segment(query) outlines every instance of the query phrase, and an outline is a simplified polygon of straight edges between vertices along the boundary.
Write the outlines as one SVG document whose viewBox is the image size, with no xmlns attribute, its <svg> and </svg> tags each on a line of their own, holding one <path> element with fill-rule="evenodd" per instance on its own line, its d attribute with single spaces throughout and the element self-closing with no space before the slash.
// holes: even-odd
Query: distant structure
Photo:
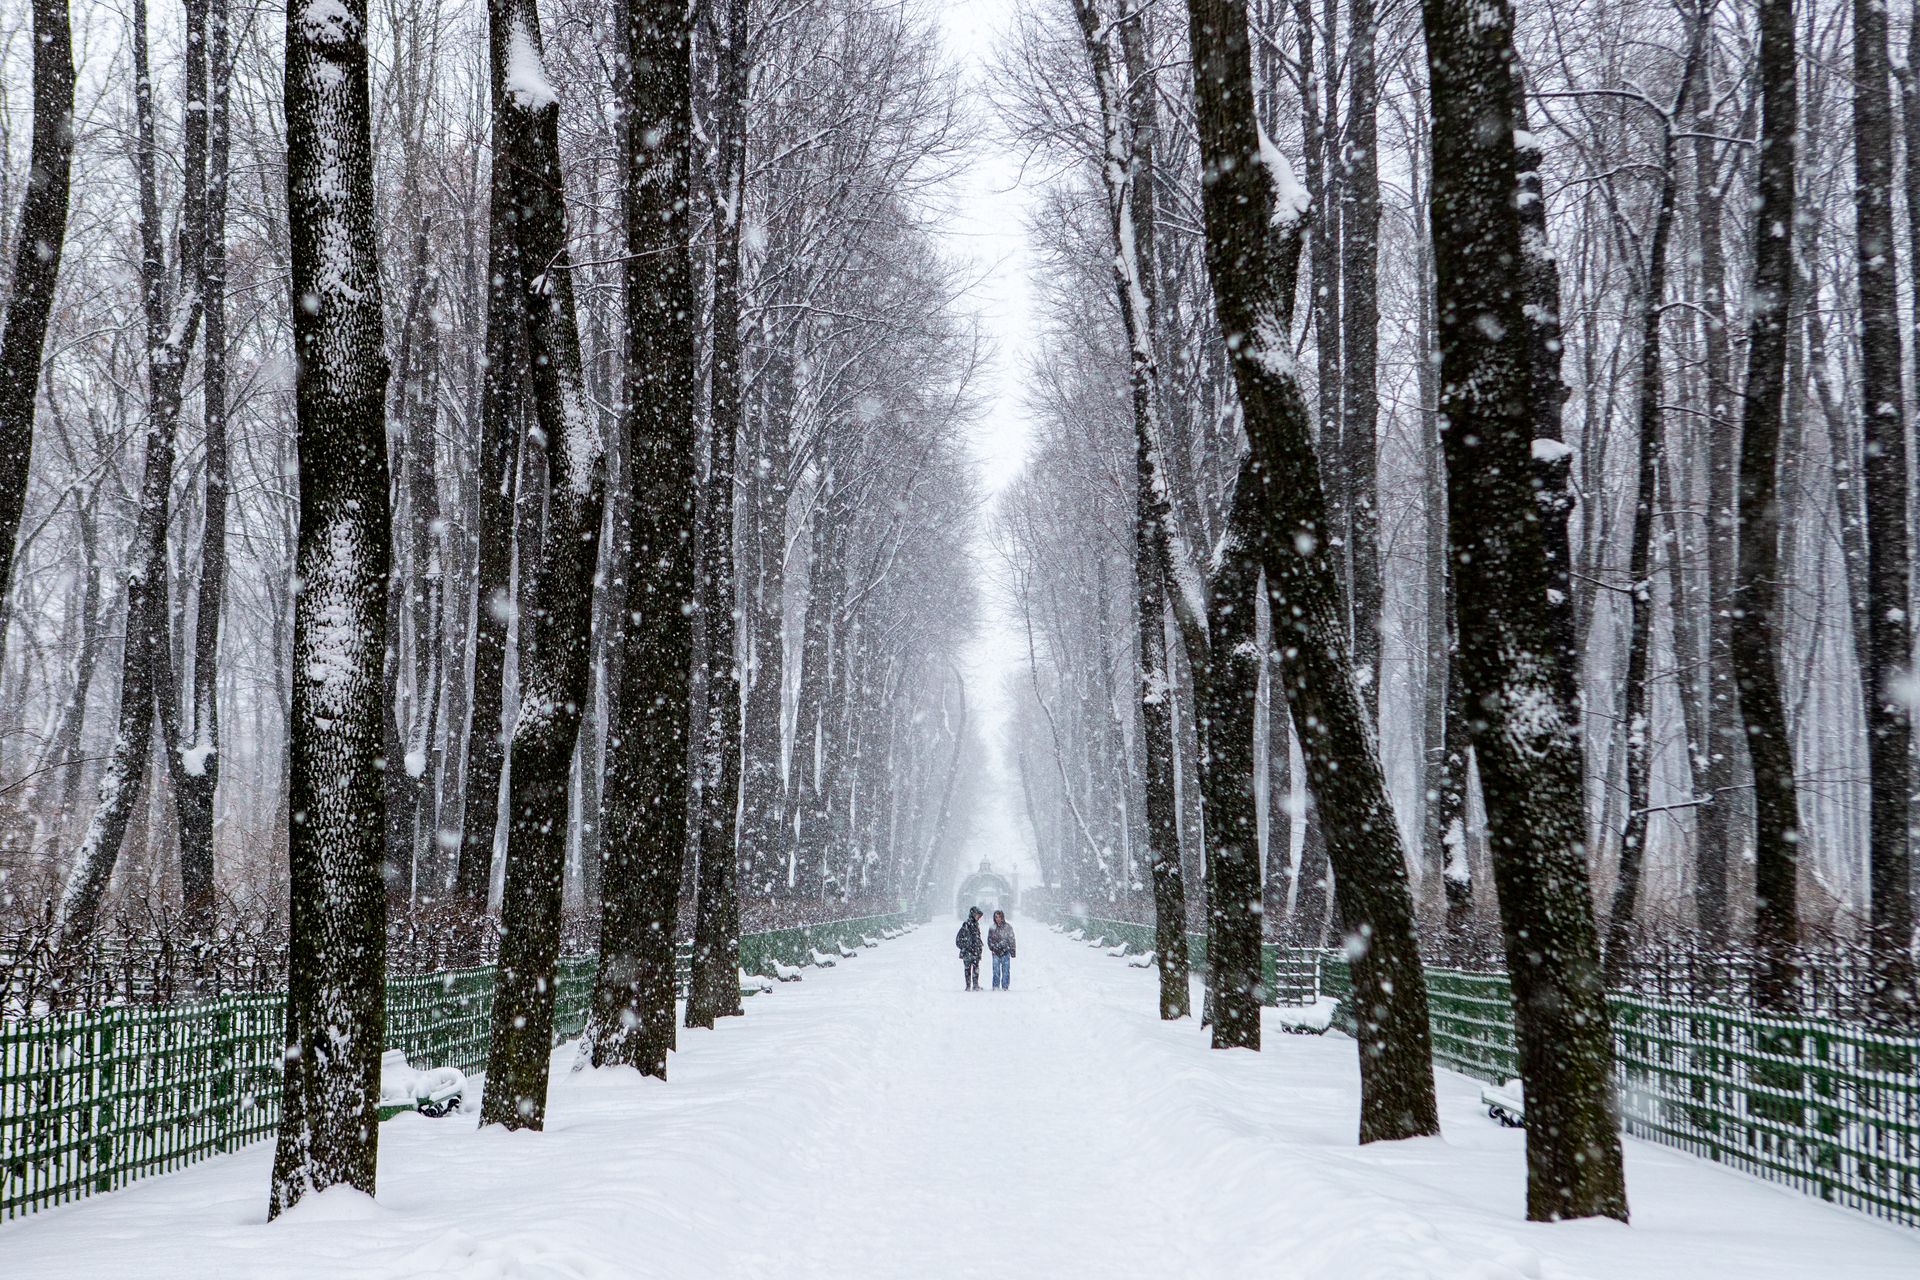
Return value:
<svg viewBox="0 0 1920 1280">
<path fill-rule="evenodd" d="M 1013 912 L 1018 902 L 1018 872 L 1013 873 L 1011 878 L 993 871 L 989 861 L 983 859 L 977 872 L 963 879 L 956 895 L 955 909 L 957 917 L 964 917 L 971 906 L 978 906 L 989 918 L 995 909 Z"/>
</svg>

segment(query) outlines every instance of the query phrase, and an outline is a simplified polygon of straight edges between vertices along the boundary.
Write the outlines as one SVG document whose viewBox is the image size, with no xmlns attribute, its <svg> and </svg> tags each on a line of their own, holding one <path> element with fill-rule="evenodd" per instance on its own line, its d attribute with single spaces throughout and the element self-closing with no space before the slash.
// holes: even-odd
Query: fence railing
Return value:
<svg viewBox="0 0 1920 1280">
<path fill-rule="evenodd" d="M 1626 1132 L 1791 1185 L 1828 1201 L 1920 1227 L 1920 1037 L 1888 1035 L 1827 1018 L 1776 1018 L 1708 1005 L 1665 1002 L 1617 992 L 1609 997 L 1621 1118 Z M 1511 997 L 1506 976 L 1427 969 L 1434 1058 L 1445 1066 L 1483 1080 L 1503 1082 L 1519 1075 Z M 1344 1001 L 1351 991 L 1346 961 L 1327 955 L 1321 964 L 1323 989 Z"/>
<path fill-rule="evenodd" d="M 1661 1001 L 1635 992 L 1609 995 L 1622 1126 L 1626 1132 L 1787 1184 L 1828 1201 L 1908 1225 L 1920 1226 L 1920 1036 L 1891 1036 L 1829 1018 L 1778 1018 L 1706 1004 Z M 1472 1077 L 1501 1084 L 1519 1075 L 1511 992 L 1505 974 L 1426 968 L 1435 1062 Z M 1341 1001 L 1334 1024 L 1352 1032 L 1350 970 L 1338 953 L 1266 944 L 1269 1004 L 1304 1004 L 1324 995 Z M 1155 947 L 1153 926 L 1062 915 L 1059 922 L 1094 941 L 1144 954 Z M 1188 934 L 1195 970 L 1204 968 L 1205 936 Z"/>
<path fill-rule="evenodd" d="M 126 1007 L 0 1023 L 0 1221 L 117 1187 L 272 1136 L 278 1124 L 284 1049 L 284 994 L 252 993 L 165 1007 Z M 402 1049 L 418 1065 L 452 1066 L 472 1075 L 485 1069 L 496 973 L 489 965 L 394 979 L 387 984 L 385 1047 Z M 742 968 L 771 975 L 774 960 L 797 967 L 810 964 L 816 951 L 838 951 L 906 923 L 903 914 L 840 920 L 741 937 Z M 554 1021 L 556 1042 L 579 1035 L 585 1026 L 597 960 L 590 956 L 560 960 Z M 683 945 L 676 968 L 676 988 L 684 992 L 690 957 Z"/>
</svg>

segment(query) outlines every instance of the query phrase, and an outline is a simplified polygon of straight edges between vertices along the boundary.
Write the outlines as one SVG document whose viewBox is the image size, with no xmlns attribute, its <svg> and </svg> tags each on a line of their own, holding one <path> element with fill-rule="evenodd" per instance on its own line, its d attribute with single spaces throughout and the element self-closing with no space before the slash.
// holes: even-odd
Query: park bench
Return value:
<svg viewBox="0 0 1920 1280">
<path fill-rule="evenodd" d="M 406 1110 L 414 1110 L 427 1117 L 441 1117 L 459 1109 L 467 1087 L 467 1079 L 460 1070 L 450 1067 L 416 1069 L 409 1063 L 405 1050 L 391 1049 L 383 1052 L 381 1060 L 381 1086 L 380 1119 L 385 1120 Z"/>
<path fill-rule="evenodd" d="M 1487 1110 L 1489 1116 L 1504 1127 L 1515 1128 L 1525 1128 L 1524 1091 L 1520 1080 L 1509 1080 L 1505 1085 L 1485 1084 L 1480 1091 L 1480 1102 Z"/>
</svg>

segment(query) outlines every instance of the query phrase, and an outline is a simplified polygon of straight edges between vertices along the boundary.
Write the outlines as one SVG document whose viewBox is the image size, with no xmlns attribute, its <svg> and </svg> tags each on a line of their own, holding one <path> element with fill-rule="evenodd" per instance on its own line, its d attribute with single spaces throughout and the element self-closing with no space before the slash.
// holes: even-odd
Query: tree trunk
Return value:
<svg viewBox="0 0 1920 1280">
<path fill-rule="evenodd" d="M 187 706 L 183 712 L 179 674 L 186 655 L 185 610 L 169 621 L 174 644 L 156 652 L 169 655 L 157 675 L 167 765 L 179 835 L 179 864 L 183 904 L 190 924 L 198 930 L 210 926 L 214 903 L 213 805 L 216 778 L 209 770 L 215 738 L 218 612 L 224 565 L 225 474 L 224 403 L 216 408 L 209 394 L 205 413 L 206 487 L 200 590 Z M 182 160 L 184 172 L 179 268 L 182 283 L 205 312 L 210 204 L 209 156 L 209 0 L 194 0 L 186 6 L 186 28 Z M 224 360 L 215 382 L 224 398 Z M 182 352 L 182 363 L 190 357 L 191 343 Z M 219 337 L 224 342 L 224 313 Z"/>
<path fill-rule="evenodd" d="M 1798 809 L 1791 746 L 1782 698 L 1778 655 L 1787 620 L 1779 584 L 1778 452 L 1787 369 L 1787 328 L 1793 269 L 1793 235 L 1782 231 L 1755 236 L 1747 370 L 1738 473 L 1738 559 L 1733 599 L 1732 658 L 1740 711 L 1754 774 L 1756 915 L 1754 937 L 1762 965 L 1755 991 L 1765 1009 L 1791 1013 L 1796 1001 Z M 1794 227 L 1797 131 L 1796 38 L 1791 0 L 1758 0 L 1761 122 L 1755 225 L 1761 229 Z"/>
<path fill-rule="evenodd" d="M 385 899 L 382 883 L 382 670 L 390 516 L 384 412 L 388 379 L 376 245 L 365 0 L 343 0 L 337 7 L 314 7 L 286 25 L 286 118 L 300 513 L 297 546 L 290 761 L 290 902 L 285 1073 L 269 1215 L 276 1217 L 309 1193 L 346 1183 L 371 1196 L 375 1190 L 380 1058 L 384 1039 Z"/>
<path fill-rule="evenodd" d="M 1206 686 L 1207 641 L 1203 631 L 1204 595 L 1184 544 L 1173 537 L 1169 473 L 1158 457 L 1164 446 L 1154 334 L 1153 114 L 1150 79 L 1133 77 L 1146 102 L 1129 101 L 1126 112 L 1115 78 L 1104 24 L 1093 0 L 1078 0 L 1076 11 L 1100 107 L 1115 286 L 1129 348 L 1129 382 L 1137 458 L 1134 567 L 1139 633 L 1141 721 L 1147 776 L 1145 801 L 1156 914 L 1156 956 L 1162 1018 L 1186 1017 L 1190 1010 L 1184 884 L 1179 837 L 1174 669 L 1163 627 L 1166 592 L 1173 589 L 1175 612 L 1191 619 L 1182 629 L 1198 692 Z M 1130 71 L 1144 67 L 1137 14 L 1120 23 Z"/>
<path fill-rule="evenodd" d="M 1737 552 L 1736 472 L 1737 434 L 1730 404 L 1732 363 L 1726 315 L 1727 297 L 1719 167 L 1709 103 L 1712 97 L 1711 58 L 1702 66 L 1704 79 L 1693 99 L 1693 131 L 1697 134 L 1695 160 L 1695 199 L 1701 274 L 1701 311 L 1708 398 L 1708 639 L 1707 760 L 1700 780 L 1706 797 L 1696 829 L 1696 922 L 1710 949 L 1723 945 L 1728 933 L 1728 878 L 1740 807 L 1734 784 L 1746 751 L 1732 669 L 1731 596 Z"/>
<path fill-rule="evenodd" d="M 1612 1071 L 1612 1046 L 1584 855 L 1581 758 L 1564 635 L 1570 600 L 1553 592 L 1551 558 L 1533 472 L 1541 376 L 1526 321 L 1523 253 L 1545 254 L 1544 243 L 1525 244 L 1516 197 L 1522 169 L 1513 127 L 1520 123 L 1510 9 L 1504 0 L 1464 8 L 1447 0 L 1426 0 L 1424 15 L 1432 108 L 1432 200 L 1453 571 L 1461 601 L 1458 675 L 1466 705 L 1477 709 L 1469 730 L 1483 779 L 1528 1113 L 1528 1214 L 1532 1220 L 1628 1215 Z"/>
<path fill-rule="evenodd" d="M 1868 739 L 1870 810 L 1869 814 L 1871 1013 L 1877 1024 L 1894 1029 L 1913 1025 L 1920 1016 L 1920 995 L 1915 989 L 1909 819 L 1912 739 L 1904 682 L 1912 662 L 1907 449 L 1895 241 L 1892 222 L 1894 150 L 1885 0 L 1854 0 L 1854 132 L 1858 282 L 1861 314 L 1861 388 L 1864 412 L 1866 502 L 1868 649 L 1861 664 Z"/>
<path fill-rule="evenodd" d="M 1682 117 L 1705 46 L 1706 18 L 1702 10 L 1694 20 L 1690 46 L 1672 110 L 1663 113 L 1659 183 L 1640 300 L 1635 510 L 1629 558 L 1630 624 L 1627 682 L 1627 819 L 1622 835 L 1618 873 L 1609 913 L 1604 959 L 1606 984 L 1617 987 L 1624 979 L 1648 837 L 1653 730 L 1652 650 L 1654 609 L 1652 551 L 1655 511 L 1661 500 L 1661 477 L 1665 471 L 1662 405 L 1665 397 L 1662 328 L 1665 306 L 1667 258 L 1678 189 L 1674 131 Z"/>
<path fill-rule="evenodd" d="M 604 491 L 604 459 L 585 389 L 567 243 L 567 220 L 558 132 L 559 102 L 546 76 L 536 0 L 496 0 L 489 6 L 495 163 L 510 167 L 515 206 L 494 213 L 493 226 L 515 235 L 524 265 L 523 296 L 537 430 L 528 442 L 545 457 L 547 526 L 529 590 L 530 611 L 520 623 L 534 631 L 530 655 L 521 667 L 512 753 L 503 926 L 481 1124 L 542 1129 L 548 1081 L 567 846 L 569 778 L 591 676 L 591 621 Z"/>
<path fill-rule="evenodd" d="M 1217 568 L 1210 587 L 1209 636 L 1213 651 L 1204 720 L 1202 776 L 1207 836 L 1206 879 L 1209 931 L 1208 970 L 1214 1048 L 1261 1048 L 1260 1013 L 1263 983 L 1261 889 L 1255 792 L 1255 730 L 1261 653 L 1255 624 L 1263 529 L 1256 463 L 1243 460 L 1224 538 L 1212 559 Z"/>
<path fill-rule="evenodd" d="M 9 599 L 16 541 L 24 507 L 43 350 L 65 238 L 70 189 L 75 81 L 68 0 L 32 0 L 32 132 L 27 189 L 21 209 L 10 289 L 0 330 L 0 607 Z"/>
<path fill-rule="evenodd" d="M 200 860 L 198 914 L 202 922 L 210 922 L 213 900 L 215 802 L 220 772 L 219 679 L 220 642 L 227 567 L 226 538 L 229 480 L 227 445 L 226 223 L 229 183 L 231 65 L 227 0 L 205 0 L 208 139 L 203 231 L 197 250 L 200 256 L 199 287 L 203 309 L 204 494 L 202 542 L 193 670 L 191 747 L 183 742 L 185 767 L 176 782 L 182 832 L 183 892 L 191 848 Z M 190 917 L 197 913 L 194 894 L 183 893 Z"/>
<path fill-rule="evenodd" d="M 1283 677 L 1295 726 L 1301 726 L 1311 787 L 1320 802 L 1342 915 L 1354 937 L 1352 970 L 1362 1086 L 1360 1138 L 1367 1141 L 1437 1133 L 1425 982 L 1420 963 L 1406 866 L 1364 702 L 1354 680 L 1318 462 L 1291 357 L 1291 309 L 1304 201 L 1283 158 L 1259 130 L 1255 115 L 1244 4 L 1236 0 L 1189 0 L 1197 121 L 1203 167 L 1206 257 L 1219 327 L 1225 335 L 1258 475 L 1267 540 L 1265 562 L 1277 648 L 1286 654 Z"/>
<path fill-rule="evenodd" d="M 633 102 L 625 133 L 627 351 L 624 434 L 633 499 L 622 563 L 627 576 L 628 608 L 622 631 L 621 680 L 609 722 L 609 768 L 603 799 L 604 865 L 601 956 L 589 1028 L 594 1066 L 627 1065 L 663 1079 L 674 1040 L 674 957 L 682 865 L 687 844 L 694 560 L 699 544 L 695 523 L 695 332 L 699 314 L 690 261 L 691 43 L 687 7 L 671 0 L 627 0 L 624 13 Z"/>
<path fill-rule="evenodd" d="M 717 1018 L 740 1015 L 738 833 L 741 716 L 737 626 L 739 595 L 734 554 L 737 446 L 741 425 L 740 273 L 746 125 L 748 0 L 729 0 L 725 38 L 718 51 L 721 87 L 715 158 L 715 261 L 712 295 L 714 333 L 710 393 L 710 461 L 702 552 L 706 582 L 706 720 L 703 729 L 702 822 L 687 1026 L 712 1026 Z"/>
<path fill-rule="evenodd" d="M 1339 190 L 1341 247 L 1340 468 L 1348 497 L 1346 513 L 1354 661 L 1363 683 L 1363 695 L 1377 724 L 1381 654 L 1382 583 L 1377 495 L 1377 446 L 1378 245 L 1380 198 L 1377 146 L 1377 86 L 1374 0 L 1349 0 L 1347 45 L 1349 96 Z"/>
<path fill-rule="evenodd" d="M 514 542 L 518 446 L 527 412 L 526 395 L 532 379 L 525 332 L 523 266 L 516 237 L 493 229 L 489 235 L 483 410 L 476 468 L 477 544 L 472 694 L 470 699 L 462 838 L 456 867 L 455 893 L 476 915 L 486 910 L 500 813 L 501 778 L 506 766 L 504 711 L 508 627 L 513 614 Z M 490 208 L 503 210 L 513 208 L 512 174 L 496 163 L 491 172 Z"/>
</svg>

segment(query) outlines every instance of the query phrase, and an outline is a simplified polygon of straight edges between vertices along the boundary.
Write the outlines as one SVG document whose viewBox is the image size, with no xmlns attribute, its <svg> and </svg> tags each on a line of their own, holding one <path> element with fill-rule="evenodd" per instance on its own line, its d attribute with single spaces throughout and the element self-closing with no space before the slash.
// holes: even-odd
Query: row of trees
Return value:
<svg viewBox="0 0 1920 1280">
<path fill-rule="evenodd" d="M 995 536 L 1028 646 L 1012 752 L 1046 875 L 1075 898 L 1158 919 L 1163 1015 L 1184 1014 L 1186 899 L 1205 904 L 1215 1045 L 1256 1045 L 1257 939 L 1348 940 L 1362 1040 L 1363 1140 L 1433 1130 L 1416 927 L 1464 958 L 1495 917 L 1516 999 L 1530 1116 L 1530 1213 L 1623 1215 L 1603 992 L 1650 935 L 1684 936 L 1703 956 L 1750 967 L 1761 1007 L 1799 1007 L 1810 943 L 1864 944 L 1870 1018 L 1896 1028 L 1916 1020 L 1910 833 L 1911 504 L 1907 333 L 1920 210 L 1920 104 L 1877 4 L 1555 4 L 1189 3 L 1187 25 L 1158 12 L 1063 0 L 1033 12 L 1000 69 L 1004 126 L 1057 172 L 1038 222 L 1046 347 L 1032 370 L 1037 449 L 1000 510 Z"/>
<path fill-rule="evenodd" d="M 964 283 L 932 238 L 928 195 L 965 141 L 954 76 L 940 61 L 929 9 L 870 0 L 805 5 L 493 2 L 482 16 L 437 0 L 300 0 L 287 12 L 196 0 L 179 14 L 37 5 L 18 45 L 32 50 L 33 130 L 22 211 L 8 246 L 4 453 L 17 471 L 0 700 L 7 809 L 0 891 L 16 924 L 52 901 L 59 947 L 79 954 L 117 900 L 174 900 L 197 932 L 218 936 L 224 896 L 263 890 L 289 903 L 288 1066 L 273 1208 L 338 1182 L 372 1189 L 387 917 L 405 909 L 498 910 L 504 922 L 484 1123 L 542 1124 L 562 912 L 598 912 L 601 960 L 585 1057 L 664 1076 L 674 1038 L 674 942 L 694 938 L 693 1024 L 737 1013 L 741 924 L 919 900 L 945 879 L 980 750 L 959 665 L 973 613 L 974 478 L 963 446 L 979 343 L 956 303 Z"/>
</svg>

